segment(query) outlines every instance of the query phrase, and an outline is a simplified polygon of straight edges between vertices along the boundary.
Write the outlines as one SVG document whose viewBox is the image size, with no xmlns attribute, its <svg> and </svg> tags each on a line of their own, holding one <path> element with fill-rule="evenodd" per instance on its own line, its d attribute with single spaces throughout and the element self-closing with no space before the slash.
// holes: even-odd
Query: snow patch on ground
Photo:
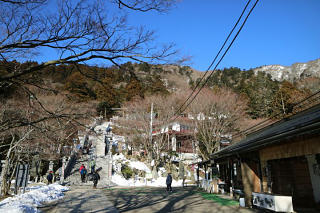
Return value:
<svg viewBox="0 0 320 213">
<path fill-rule="evenodd" d="M 68 187 L 62 186 L 56 183 L 48 185 L 39 185 L 26 188 L 26 193 L 18 195 L 13 197 L 7 198 L 0 202 L 0 213 L 8 213 L 6 212 L 15 213 L 29 213 L 40 212 L 36 209 L 39 205 L 40 207 L 42 203 L 54 201 L 60 199 L 64 196 L 63 192 L 69 190 Z"/>
</svg>

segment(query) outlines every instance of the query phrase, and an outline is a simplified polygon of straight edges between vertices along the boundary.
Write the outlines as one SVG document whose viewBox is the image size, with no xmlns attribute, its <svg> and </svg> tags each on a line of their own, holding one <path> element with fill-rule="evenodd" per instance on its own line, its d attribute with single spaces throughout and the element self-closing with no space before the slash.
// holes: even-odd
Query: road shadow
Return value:
<svg viewBox="0 0 320 213">
<path fill-rule="evenodd" d="M 99 193 L 99 189 L 95 190 L 91 189 L 87 187 L 83 187 L 84 190 L 82 192 L 78 191 L 72 192 L 64 197 L 64 198 L 55 202 L 47 203 L 46 205 L 38 209 L 42 212 L 47 212 L 51 213 L 56 212 L 70 213 L 87 212 L 93 213 L 112 212 L 118 212 L 111 204 L 106 206 L 106 198 L 103 193 Z M 87 191 L 90 190 L 90 193 Z"/>
<path fill-rule="evenodd" d="M 198 191 L 197 187 L 190 186 L 185 188 L 179 187 L 173 189 L 173 193 L 167 193 L 165 189 L 163 188 L 146 187 L 142 188 L 112 188 L 104 190 L 108 198 L 118 210 L 120 212 L 155 212 L 159 213 L 170 212 L 221 212 L 231 213 L 240 212 L 257 212 L 254 210 L 244 208 L 240 208 L 239 205 L 222 205 L 227 201 L 223 202 L 217 202 L 210 200 L 206 200 Z"/>
</svg>

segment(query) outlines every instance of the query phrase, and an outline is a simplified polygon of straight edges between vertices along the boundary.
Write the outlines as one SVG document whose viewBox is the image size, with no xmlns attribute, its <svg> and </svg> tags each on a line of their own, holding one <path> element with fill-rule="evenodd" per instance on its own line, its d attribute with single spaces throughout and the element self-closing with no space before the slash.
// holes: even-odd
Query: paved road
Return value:
<svg viewBox="0 0 320 213">
<path fill-rule="evenodd" d="M 51 203 L 47 206 L 39 209 L 43 212 L 54 213 L 70 213 L 68 212 L 75 213 L 87 212 L 94 213 L 101 213 L 105 212 L 116 213 L 118 212 L 109 200 L 105 194 L 102 189 L 93 189 L 92 186 L 80 186 L 76 187 L 71 187 L 70 190 L 66 194 L 64 198 L 55 203 Z"/>
<path fill-rule="evenodd" d="M 204 193 L 198 190 L 194 187 L 187 187 L 185 188 L 174 188 L 172 193 L 168 194 L 164 188 L 122 188 L 124 189 L 119 188 L 103 189 L 103 192 L 118 210 L 120 212 L 133 213 L 137 212 L 150 213 L 160 213 L 175 212 L 194 213 L 205 212 L 233 213 L 240 212 L 244 213 L 255 212 L 254 210 L 245 208 L 240 208 L 238 203 L 225 197 Z"/>
<path fill-rule="evenodd" d="M 196 187 L 174 188 L 172 193 L 167 193 L 164 188 L 141 187 L 133 188 L 102 188 L 94 189 L 90 186 L 81 186 L 75 187 L 73 186 L 69 192 L 67 192 L 64 198 L 55 203 L 51 203 L 47 206 L 39 209 L 43 212 L 54 213 L 66 213 L 70 212 L 75 213 L 82 212 L 99 213 L 106 212 L 115 213 L 120 212 L 133 213 L 137 212 L 150 213 L 162 213 L 172 212 L 195 213 L 237 213 L 235 212 L 245 213 L 258 212 L 254 210 L 245 208 L 240 208 L 237 202 L 226 197 L 206 193 L 199 191 Z"/>
</svg>

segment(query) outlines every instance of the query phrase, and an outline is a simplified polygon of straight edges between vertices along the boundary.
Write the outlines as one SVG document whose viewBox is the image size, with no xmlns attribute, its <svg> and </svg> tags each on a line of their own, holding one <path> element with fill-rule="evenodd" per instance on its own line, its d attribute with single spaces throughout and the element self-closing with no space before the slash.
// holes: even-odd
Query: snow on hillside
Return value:
<svg viewBox="0 0 320 213">
<path fill-rule="evenodd" d="M 7 198 L 0 202 L 0 213 L 30 213 L 39 212 L 36 208 L 40 206 L 44 203 L 54 201 L 60 199 L 64 196 L 63 192 L 70 190 L 66 187 L 55 183 L 48 185 L 39 185 L 25 188 L 28 192 L 13 197 Z"/>
<path fill-rule="evenodd" d="M 150 174 L 151 172 L 150 168 L 143 162 L 135 160 L 128 159 L 121 153 L 112 156 L 112 162 L 114 171 L 115 171 L 112 177 L 111 181 L 116 184 L 120 186 L 147 186 L 162 187 L 166 187 L 166 177 L 162 177 L 162 174 L 165 174 L 166 172 L 165 168 L 160 168 L 158 174 L 160 178 L 154 179 L 148 179 L 147 181 L 145 177 L 139 177 L 135 176 L 127 180 L 122 176 L 121 172 L 121 168 L 124 164 L 128 165 L 132 169 L 136 169 Z M 105 132 L 108 126 L 112 127 L 113 124 L 110 122 L 104 122 L 98 125 L 95 125 L 94 130 L 97 132 Z M 125 138 L 122 136 L 112 134 L 113 144 L 117 144 L 117 141 L 121 141 Z M 173 179 L 172 186 L 182 186 L 182 180 L 177 181 Z M 96 140 L 95 136 L 93 136 L 92 140 Z"/>
<path fill-rule="evenodd" d="M 292 66 L 271 65 L 262 66 L 254 69 L 255 70 L 253 70 L 256 76 L 258 72 L 263 72 L 267 74 L 270 74 L 272 79 L 275 80 L 280 81 L 287 80 L 293 82 L 297 81 L 295 80 L 302 79 L 308 77 L 315 77 L 319 78 L 320 76 L 320 58 L 315 60 L 304 63 L 297 63 L 290 65 Z"/>
<path fill-rule="evenodd" d="M 129 167 L 139 169 L 137 170 L 142 170 L 148 173 L 152 172 L 151 171 L 143 162 L 137 161 L 129 161 Z"/>
<path fill-rule="evenodd" d="M 144 171 L 147 173 L 151 173 L 151 171 L 149 167 L 143 162 L 128 159 L 127 160 L 123 154 L 118 154 L 120 155 L 114 155 L 113 158 L 113 166 L 116 172 L 117 171 L 119 172 L 112 175 L 112 182 L 120 186 L 145 186 L 162 187 L 166 187 L 166 177 L 161 177 L 161 174 L 166 172 L 165 168 L 161 167 L 159 170 L 159 177 L 156 179 L 147 180 L 143 177 L 134 177 L 127 180 L 122 176 L 118 174 L 121 170 L 120 165 L 116 162 L 121 162 L 121 164 L 125 164 L 127 163 L 129 167 L 133 169 L 133 168 Z M 182 186 L 182 180 L 173 180 L 172 185 L 173 187 L 178 186 Z"/>
<path fill-rule="evenodd" d="M 117 155 L 113 155 L 113 159 L 114 167 L 118 167 L 115 162 L 120 160 L 122 164 L 128 163 L 128 166 L 133 169 L 133 168 L 144 171 L 147 173 L 150 173 L 151 171 L 150 169 L 145 163 L 138 161 L 126 159 L 124 155 L 123 154 L 119 154 Z M 120 171 L 121 168 L 116 168 Z"/>
</svg>

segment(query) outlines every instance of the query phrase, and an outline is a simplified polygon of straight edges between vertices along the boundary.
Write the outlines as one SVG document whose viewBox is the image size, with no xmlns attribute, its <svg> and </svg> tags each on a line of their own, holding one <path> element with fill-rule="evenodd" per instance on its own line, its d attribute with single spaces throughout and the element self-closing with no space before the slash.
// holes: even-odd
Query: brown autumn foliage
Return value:
<svg viewBox="0 0 320 213">
<path fill-rule="evenodd" d="M 291 83 L 287 81 L 285 81 L 281 83 L 280 88 L 275 95 L 274 99 L 273 100 L 273 104 L 275 112 L 273 113 L 278 113 L 283 115 L 277 117 L 279 117 L 284 116 L 293 112 L 294 108 L 294 105 L 301 101 L 311 94 L 310 90 L 305 89 L 303 90 L 299 89 L 296 87 Z"/>
<path fill-rule="evenodd" d="M 219 150 L 220 141 L 224 138 L 231 140 L 233 134 L 237 133 L 240 129 L 246 116 L 245 110 L 247 106 L 246 101 L 239 95 L 228 89 L 221 88 L 214 91 L 207 89 L 202 90 L 191 105 L 190 110 L 194 117 L 194 124 L 196 128 L 195 137 L 197 139 L 200 153 L 204 160 L 208 160 L 210 155 L 211 154 Z"/>
</svg>

